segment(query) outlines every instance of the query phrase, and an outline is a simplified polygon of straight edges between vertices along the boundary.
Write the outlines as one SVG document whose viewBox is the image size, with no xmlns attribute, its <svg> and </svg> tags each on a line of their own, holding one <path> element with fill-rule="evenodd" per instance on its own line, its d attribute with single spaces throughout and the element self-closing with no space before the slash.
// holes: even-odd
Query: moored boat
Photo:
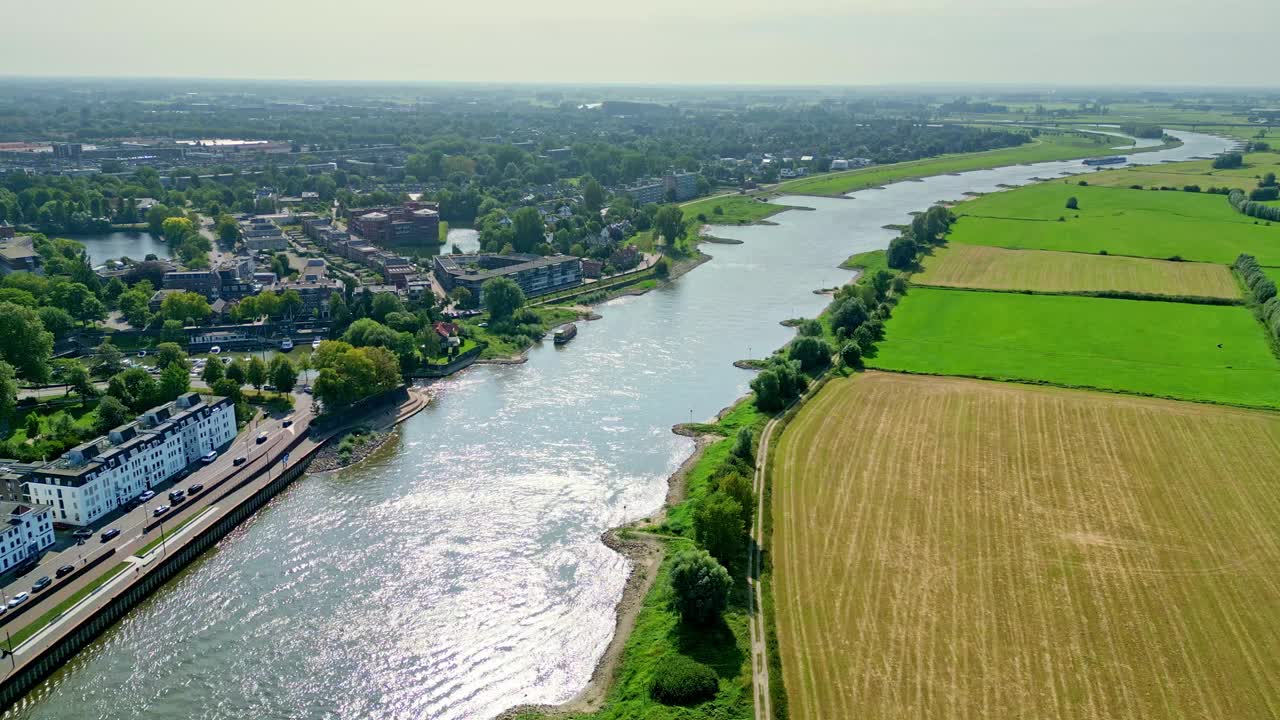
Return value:
<svg viewBox="0 0 1280 720">
<path fill-rule="evenodd" d="M 570 323 L 556 328 L 553 334 L 553 342 L 556 344 L 563 344 L 574 338 L 577 333 L 577 325 Z"/>
</svg>

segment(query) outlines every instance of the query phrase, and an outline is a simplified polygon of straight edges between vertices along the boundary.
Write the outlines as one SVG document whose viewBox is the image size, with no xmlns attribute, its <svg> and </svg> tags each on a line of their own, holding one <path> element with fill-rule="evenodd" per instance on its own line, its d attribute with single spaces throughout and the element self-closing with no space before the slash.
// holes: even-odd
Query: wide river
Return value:
<svg viewBox="0 0 1280 720">
<path fill-rule="evenodd" d="M 894 234 L 881 226 L 908 221 L 910 212 L 937 202 L 1084 168 L 1077 160 L 965 173 L 858 192 L 851 199 L 785 198 L 780 202 L 816 208 L 777 214 L 774 225 L 717 229 L 744 244 L 703 246 L 715 258 L 666 288 L 602 305 L 603 320 L 581 324 L 578 338 L 562 348 L 543 343 L 522 366 L 478 366 L 435 386 L 437 402 L 404 425 L 397 441 L 357 468 L 303 478 L 30 694 L 8 717 L 52 719 L 287 718 L 488 718 L 517 703 L 563 701 L 584 687 L 611 634 L 629 563 L 599 543 L 602 530 L 653 513 L 662 503 L 668 477 L 691 452 L 692 442 L 669 432 L 673 423 L 709 418 L 746 392 L 749 375 L 730 366 L 735 359 L 766 355 L 792 335 L 779 321 L 817 314 L 829 299 L 811 291 L 844 283 L 850 275 L 836 266 L 853 252 L 885 247 Z M 1182 132 L 1180 148 L 1132 156 L 1135 162 L 1150 163 L 1219 153 L 1231 143 L 1209 136 Z"/>
</svg>

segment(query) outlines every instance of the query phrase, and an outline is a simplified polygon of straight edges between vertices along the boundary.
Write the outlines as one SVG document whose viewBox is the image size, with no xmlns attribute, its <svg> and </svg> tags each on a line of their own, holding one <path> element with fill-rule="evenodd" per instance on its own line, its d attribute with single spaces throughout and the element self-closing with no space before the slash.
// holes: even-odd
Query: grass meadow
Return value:
<svg viewBox="0 0 1280 720">
<path fill-rule="evenodd" d="M 1202 263 L 1174 262 L 1151 259 L 1031 250 L 1017 250 L 973 245 L 953 244 L 936 250 L 923 260 L 923 271 L 911 277 L 916 285 L 1057 293 L 1072 293 L 1113 291 L 1151 295 L 1236 299 L 1241 297 L 1240 286 L 1226 266 Z"/>
<path fill-rule="evenodd" d="M 1274 717 L 1280 707 L 1280 532 L 1280 416 L 1273 413 L 1041 387 L 870 372 L 831 381 L 789 426 L 774 449 L 773 558 L 779 643 L 791 719 L 1027 718 L 1070 720 Z"/>
<path fill-rule="evenodd" d="M 1273 353 L 1265 331 L 1248 308 L 1059 295 L 1031 295 L 917 287 L 903 299 L 885 325 L 886 338 L 867 364 L 875 368 L 908 372 L 1037 382 L 1255 407 L 1280 408 L 1280 362 Z"/>
<path fill-rule="evenodd" d="M 782 182 L 774 190 L 781 194 L 803 194 L 829 196 L 841 196 L 847 193 L 900 181 L 936 175 L 1022 164 L 1098 156 L 1113 154 L 1119 138 L 1075 133 L 1057 134 L 1046 132 L 1029 143 L 1018 147 L 971 153 L 947 155 L 913 161 L 840 172 L 823 174 Z"/>
<path fill-rule="evenodd" d="M 1247 153 L 1244 167 L 1236 169 L 1213 169 L 1211 160 L 1201 160 L 1101 171 L 1083 178 L 1092 185 L 1128 188 L 1134 185 L 1140 185 L 1144 188 L 1159 187 L 1173 187 L 1179 190 L 1188 185 L 1199 185 L 1203 190 L 1212 187 L 1227 187 L 1249 190 L 1256 186 L 1258 179 L 1270 171 L 1280 175 L 1280 153 Z"/>
<path fill-rule="evenodd" d="M 1224 196 L 1109 188 L 1050 182 L 1011 191 L 991 194 L 958 205 L 955 210 L 960 217 L 947 239 L 953 243 L 993 246 L 1016 249 L 1032 249 L 1159 258 L 1179 258 L 1190 261 L 1229 264 L 1241 253 L 1255 254 L 1261 264 L 1280 266 L 1280 225 L 1267 225 L 1233 211 Z M 1070 197 L 1076 197 L 1079 209 L 1069 210 L 1065 205 Z"/>
</svg>

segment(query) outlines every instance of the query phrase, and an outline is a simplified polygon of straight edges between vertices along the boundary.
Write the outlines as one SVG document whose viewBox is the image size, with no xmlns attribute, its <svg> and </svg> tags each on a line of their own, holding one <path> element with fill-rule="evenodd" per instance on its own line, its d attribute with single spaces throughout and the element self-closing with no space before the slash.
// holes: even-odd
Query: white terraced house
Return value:
<svg viewBox="0 0 1280 720">
<path fill-rule="evenodd" d="M 198 393 L 187 393 L 171 403 L 149 410 L 137 421 L 113 430 L 106 436 L 73 448 L 56 461 L 34 471 L 27 482 L 24 497 L 31 502 L 52 506 L 54 522 L 76 526 L 87 525 L 132 500 L 148 489 L 171 478 L 203 455 L 230 442 L 237 435 L 233 404 L 227 398 L 211 398 L 206 402 Z"/>
<path fill-rule="evenodd" d="M 51 520 L 52 512 L 50 508 L 39 505 L 0 501 L 0 553 L 0 573 L 6 572 L 54 543 L 55 539 Z"/>
</svg>

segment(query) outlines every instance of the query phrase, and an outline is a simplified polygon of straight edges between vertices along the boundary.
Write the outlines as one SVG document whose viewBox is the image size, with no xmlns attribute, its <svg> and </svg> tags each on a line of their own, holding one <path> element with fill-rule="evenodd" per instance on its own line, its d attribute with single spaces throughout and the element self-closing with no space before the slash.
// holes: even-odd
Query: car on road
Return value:
<svg viewBox="0 0 1280 720">
<path fill-rule="evenodd" d="M 211 451 L 201 457 L 201 461 L 205 464 L 209 464 L 213 462 L 217 459 L 218 455 L 217 451 Z"/>
<path fill-rule="evenodd" d="M 313 394 L 313 390 L 310 386 L 306 386 L 303 388 L 303 392 L 307 394 Z"/>
<path fill-rule="evenodd" d="M 190 486 L 187 490 L 188 496 L 193 496 L 202 491 L 204 488 L 203 484 L 197 483 Z"/>
<path fill-rule="evenodd" d="M 166 505 L 162 505 L 157 507 L 153 510 L 153 516 L 158 517 L 163 515 L 170 510 L 170 506 Z"/>
<path fill-rule="evenodd" d="M 30 598 L 30 594 L 26 592 L 21 592 L 14 595 L 8 602 L 8 608 L 15 608 Z"/>
<path fill-rule="evenodd" d="M 293 349 L 294 345 L 291 339 L 287 338 L 281 342 L 280 348 L 282 352 L 287 352 Z"/>
<path fill-rule="evenodd" d="M 148 501 L 156 496 L 154 491 L 148 490 L 142 493 L 138 498 L 139 501 L 144 502 Z"/>
<path fill-rule="evenodd" d="M 221 347 L 215 345 L 210 348 L 209 352 L 213 355 L 219 355 L 222 351 Z"/>
<path fill-rule="evenodd" d="M 47 576 L 43 576 L 34 582 L 31 591 L 33 594 L 41 591 L 52 584 L 52 580 Z"/>
<path fill-rule="evenodd" d="M 142 358 L 146 357 L 148 353 L 144 350 L 139 350 L 137 353 L 137 357 Z"/>
<path fill-rule="evenodd" d="M 285 418 L 282 423 L 282 428 L 288 428 L 292 426 L 293 422 L 292 418 Z"/>
<path fill-rule="evenodd" d="M 247 460 L 247 458 L 243 456 L 238 456 L 233 461 L 233 466 L 237 467 L 244 464 Z"/>
<path fill-rule="evenodd" d="M 318 349 L 322 341 L 320 338 L 316 338 L 312 341 L 311 345 L 313 349 Z"/>
<path fill-rule="evenodd" d="M 182 502 L 186 499 L 186 492 L 180 489 L 169 492 L 168 497 L 171 502 L 175 504 L 178 504 Z"/>
<path fill-rule="evenodd" d="M 32 556 L 20 562 L 15 568 L 15 577 L 22 577 L 36 568 L 39 563 L 38 558 Z"/>
<path fill-rule="evenodd" d="M 101 533 L 101 542 L 106 542 L 120 535 L 120 530 L 116 528 L 110 528 Z"/>
<path fill-rule="evenodd" d="M 258 434 L 255 440 L 255 444 L 263 444 L 268 438 L 268 432 L 264 431 Z"/>
<path fill-rule="evenodd" d="M 94 533 L 91 529 L 86 528 L 82 528 L 77 530 L 73 534 L 73 536 L 80 539 L 86 539 L 92 537 Z"/>
<path fill-rule="evenodd" d="M 67 564 L 68 565 L 63 565 L 57 568 L 54 575 L 58 578 L 61 578 L 74 572 L 75 568 L 73 565 Z"/>
</svg>

